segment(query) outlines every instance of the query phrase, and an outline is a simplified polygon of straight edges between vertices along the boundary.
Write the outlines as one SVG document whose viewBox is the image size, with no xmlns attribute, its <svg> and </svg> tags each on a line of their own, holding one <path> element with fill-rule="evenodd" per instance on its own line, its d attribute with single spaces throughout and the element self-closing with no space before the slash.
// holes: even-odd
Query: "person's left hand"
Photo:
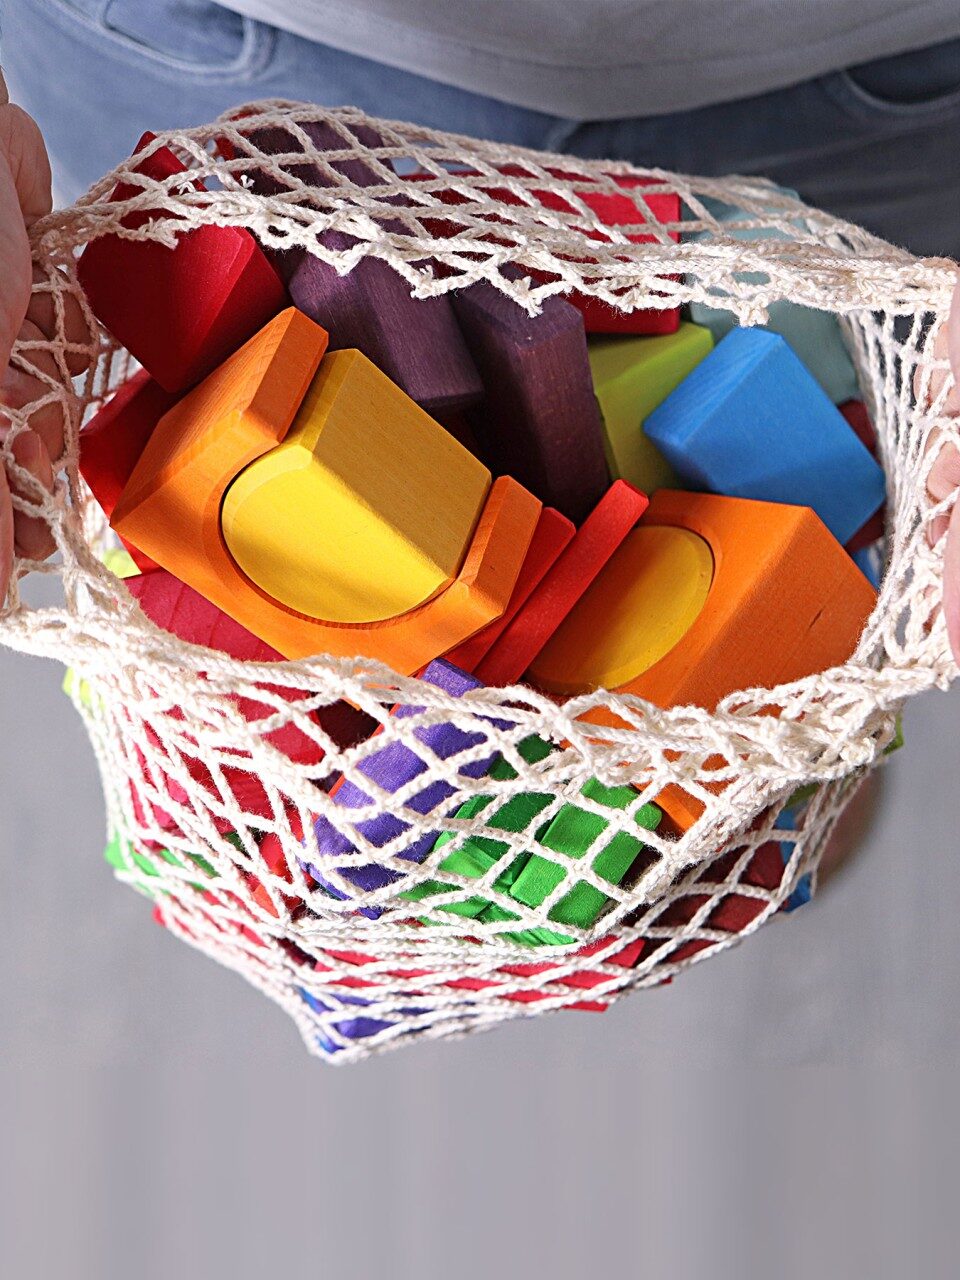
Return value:
<svg viewBox="0 0 960 1280">
<path fill-rule="evenodd" d="M 955 501 L 950 513 L 938 517 L 932 523 L 928 533 L 928 541 L 934 546 L 945 536 L 943 556 L 943 610 L 949 639 L 955 660 L 960 664 L 960 501 Z M 955 382 L 947 398 L 945 412 L 960 416 L 960 280 L 954 291 L 949 321 L 939 333 L 934 350 L 935 357 L 949 359 Z M 960 455 L 952 444 L 941 448 L 928 479 L 928 491 L 932 500 L 939 503 L 948 498 L 960 485 Z M 931 394 L 936 394 L 942 384 L 942 375 L 931 389 Z"/>
</svg>

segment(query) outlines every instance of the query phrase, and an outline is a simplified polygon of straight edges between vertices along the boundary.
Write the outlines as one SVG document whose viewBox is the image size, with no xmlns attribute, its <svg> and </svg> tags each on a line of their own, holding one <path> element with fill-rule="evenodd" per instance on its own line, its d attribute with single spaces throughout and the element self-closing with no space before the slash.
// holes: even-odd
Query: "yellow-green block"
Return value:
<svg viewBox="0 0 960 1280">
<path fill-rule="evenodd" d="M 595 391 L 604 421 L 607 458 L 613 477 L 625 479 L 647 494 L 662 488 L 680 487 L 673 469 L 653 443 L 644 435 L 643 422 L 713 348 L 713 338 L 710 329 L 684 321 L 674 334 L 644 337 L 591 338 L 589 345 L 589 356 Z"/>
</svg>

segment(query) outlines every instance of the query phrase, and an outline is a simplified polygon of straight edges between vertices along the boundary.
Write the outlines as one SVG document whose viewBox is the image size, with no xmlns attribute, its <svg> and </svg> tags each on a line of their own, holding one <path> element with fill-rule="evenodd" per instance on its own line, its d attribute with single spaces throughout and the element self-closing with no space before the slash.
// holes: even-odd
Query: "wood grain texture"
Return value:
<svg viewBox="0 0 960 1280">
<path fill-rule="evenodd" d="M 291 301 L 330 332 L 330 350 L 357 348 L 423 408 L 432 413 L 447 413 L 476 406 L 484 393 L 480 377 L 466 347 L 449 299 L 444 296 L 418 300 L 411 296 L 410 285 L 390 265 L 372 257 L 363 258 L 347 275 L 340 275 L 334 267 L 311 255 L 305 255 L 289 280 Z M 342 251 L 357 242 L 341 232 L 328 232 L 323 237 L 326 247 Z"/>
<path fill-rule="evenodd" d="M 112 234 L 89 242 L 78 261 L 78 276 L 98 320 L 127 348 L 165 389 L 178 392 L 196 383 L 275 315 L 287 301 L 283 284 L 250 233 L 246 229 L 208 225 L 181 233 L 172 249 L 157 242 L 131 240 Z M 139 171 L 158 180 L 187 170 L 168 149 L 161 149 L 144 160 Z M 151 215 L 144 213 L 127 217 L 126 226 L 137 227 Z M 115 200 L 133 194 L 131 184 L 114 191 Z M 138 151 L 154 139 L 147 133 L 138 145 Z"/>
<path fill-rule="evenodd" d="M 559 299 L 547 300 L 539 317 L 530 317 L 519 306 L 485 281 L 452 296 L 453 307 L 484 384 L 484 401 L 481 408 L 468 416 L 484 455 L 495 473 L 512 475 L 544 501 L 576 522 L 583 519 L 609 484 L 602 425 L 593 390 L 582 318 L 575 308 Z"/>
<path fill-rule="evenodd" d="M 648 416 L 712 349 L 713 340 L 709 330 L 684 321 L 674 333 L 652 337 L 609 337 L 592 339 L 588 348 L 594 387 L 603 419 L 608 461 L 612 476 L 627 480 L 648 494 L 665 487 L 677 487 L 677 477 L 666 458 L 646 435 L 643 424 Z"/>
<path fill-rule="evenodd" d="M 668 459 L 686 486 L 742 498 L 812 507 L 840 543 L 846 542 L 881 505 L 884 495 L 883 471 L 782 337 L 760 329 L 735 328 L 646 419 L 645 434 Z"/>
<path fill-rule="evenodd" d="M 648 498 L 625 481 L 616 481 L 593 510 L 559 558 L 502 633 L 494 649 L 478 665 L 476 673 L 489 685 L 508 684 L 520 679 L 564 619 L 603 568 L 647 508 Z"/>
<path fill-rule="evenodd" d="M 351 626 L 303 617 L 268 597 L 241 573 L 226 548 L 220 526 L 221 499 L 232 480 L 244 467 L 283 440 L 320 362 L 325 343 L 325 332 L 292 307 L 282 314 L 161 419 L 113 514 L 113 526 L 165 567 L 288 658 L 323 653 L 377 658 L 410 675 L 499 616 L 507 606 L 539 516 L 542 504 L 513 480 L 504 476 L 492 485 L 461 569 L 452 583 L 432 600 L 400 616 L 376 624 Z"/>
<path fill-rule="evenodd" d="M 226 489 L 221 518 L 224 542 L 239 567 L 267 595 L 305 616 L 349 624 L 381 621 L 416 608 L 449 585 L 459 571 L 490 488 L 490 472 L 358 350 L 342 350 L 325 356 L 281 444 L 251 463 Z"/>
</svg>

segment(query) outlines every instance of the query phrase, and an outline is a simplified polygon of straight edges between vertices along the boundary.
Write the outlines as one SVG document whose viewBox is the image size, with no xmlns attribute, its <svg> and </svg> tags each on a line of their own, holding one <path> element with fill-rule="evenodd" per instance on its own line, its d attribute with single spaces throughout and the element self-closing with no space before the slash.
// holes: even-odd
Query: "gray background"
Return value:
<svg viewBox="0 0 960 1280">
<path fill-rule="evenodd" d="M 94 760 L 55 665 L 0 651 L 0 936 L 3 982 L 0 988 L 0 1274 L 6 1280 L 313 1278 L 539 1276 L 873 1277 L 955 1276 L 960 898 L 955 786 L 958 695 L 933 694 L 913 704 L 906 719 L 907 745 L 887 770 L 878 821 L 863 851 L 813 904 L 660 990 L 636 994 L 603 1016 L 564 1012 L 455 1043 L 409 1048 L 359 1066 L 333 1069 L 306 1057 L 292 1023 L 254 990 L 152 924 L 147 903 L 114 881 L 101 858 L 104 818 Z"/>
</svg>

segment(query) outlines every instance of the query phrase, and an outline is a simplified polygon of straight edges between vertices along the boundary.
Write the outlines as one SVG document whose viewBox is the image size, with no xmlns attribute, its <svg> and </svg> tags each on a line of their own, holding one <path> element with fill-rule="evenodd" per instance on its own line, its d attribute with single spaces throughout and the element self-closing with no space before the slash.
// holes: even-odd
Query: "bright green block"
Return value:
<svg viewBox="0 0 960 1280">
<path fill-rule="evenodd" d="M 781 335 L 834 403 L 841 404 L 848 400 L 862 398 L 854 370 L 836 315 L 780 299 L 768 305 L 768 324 L 763 328 Z M 692 303 L 689 308 L 691 320 L 710 329 L 716 344 L 738 323 L 728 310 L 708 306 L 702 303 Z M 741 210 L 714 199 L 704 199 L 703 203 L 721 224 L 748 220 L 748 216 Z M 736 239 L 787 239 L 786 233 L 776 228 L 729 229 L 729 234 Z M 745 283 L 765 283 L 765 275 L 743 272 L 737 277 Z M 697 241 L 710 238 L 709 232 L 684 233 L 684 241 Z M 786 188 L 779 188 L 787 194 L 796 196 L 796 192 Z M 806 230 L 798 222 L 798 233 Z"/>
<path fill-rule="evenodd" d="M 126 578 L 139 575 L 141 571 L 127 550 L 123 548 L 110 548 L 103 552 L 101 559 L 106 568 L 113 572 L 117 577 Z"/>
<path fill-rule="evenodd" d="M 105 849 L 104 856 L 106 862 L 115 869 L 126 873 L 136 868 L 149 877 L 158 878 L 161 873 L 152 857 L 133 848 L 129 843 L 118 836 L 114 836 Z M 189 861 L 199 870 L 212 879 L 215 875 L 215 870 L 210 862 L 198 854 L 189 854 Z M 168 849 L 161 849 L 154 856 L 175 867 L 181 868 L 186 865 L 178 856 Z M 204 887 L 198 883 L 193 883 L 191 887 L 199 890 Z M 235 843 L 233 835 L 226 837 Z"/>
<path fill-rule="evenodd" d="M 567 803 L 537 834 L 538 844 L 573 858 L 584 857 L 601 842 L 609 824 L 600 816 Z M 495 880 L 495 890 L 528 906 L 539 906 L 567 874 L 567 869 L 549 858 L 536 854 L 517 857 Z M 439 868 L 470 878 L 479 878 L 488 872 L 509 848 L 508 844 L 489 837 L 469 837 L 448 855 Z M 608 902 L 607 896 L 588 882 L 577 881 L 550 910 L 550 919 L 585 929 L 593 925 Z M 620 883 L 644 848 L 642 840 L 625 832 L 617 832 L 597 853 L 591 865 L 596 874 L 613 885 Z M 524 832 L 551 803 L 551 796 L 540 793 L 524 793 L 505 802 L 489 820 L 487 825 L 515 833 Z M 459 903 L 445 906 L 441 910 L 487 922 L 504 922 L 520 918 L 497 904 L 478 896 Z M 582 794 L 600 805 L 623 810 L 636 800 L 636 790 L 627 786 L 607 787 L 593 779 L 582 788 Z M 574 938 L 543 927 L 505 934 L 505 939 L 532 946 L 568 944 Z M 524 759 L 531 763 L 544 758 L 553 748 L 538 738 L 527 739 L 519 748 Z M 662 816 L 656 805 L 646 804 L 634 815 L 640 829 L 655 830 Z M 434 879 L 403 895 L 418 901 L 446 890 L 451 886 Z M 492 798 L 479 796 L 469 801 L 457 811 L 457 818 L 472 818 L 489 804 Z M 489 771 L 493 778 L 514 778 L 516 772 L 500 758 Z M 438 843 L 449 843 L 457 837 L 447 834 Z"/>
<path fill-rule="evenodd" d="M 662 488 L 679 487 L 677 477 L 671 466 L 643 431 L 643 422 L 713 348 L 713 338 L 709 329 L 684 321 L 675 333 L 666 335 L 591 338 L 588 350 L 595 391 L 604 422 L 607 459 L 613 477 L 625 479 L 648 494 Z"/>
</svg>

